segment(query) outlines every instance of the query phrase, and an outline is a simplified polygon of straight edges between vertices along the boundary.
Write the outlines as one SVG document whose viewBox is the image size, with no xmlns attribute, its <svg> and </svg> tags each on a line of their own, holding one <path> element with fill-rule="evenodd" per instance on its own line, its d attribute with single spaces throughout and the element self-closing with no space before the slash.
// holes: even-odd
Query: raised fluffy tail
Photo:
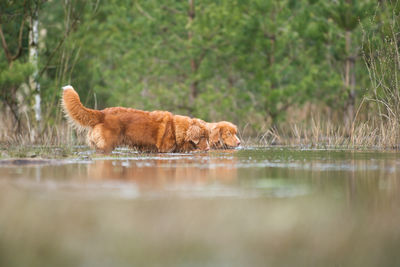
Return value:
<svg viewBox="0 0 400 267">
<path fill-rule="evenodd" d="M 62 87 L 63 91 L 62 105 L 65 113 L 68 119 L 76 124 L 80 127 L 89 127 L 93 128 L 97 124 L 102 122 L 104 118 L 104 114 L 100 111 L 91 109 L 84 107 L 80 101 L 79 96 L 72 86 L 69 85 Z"/>
</svg>

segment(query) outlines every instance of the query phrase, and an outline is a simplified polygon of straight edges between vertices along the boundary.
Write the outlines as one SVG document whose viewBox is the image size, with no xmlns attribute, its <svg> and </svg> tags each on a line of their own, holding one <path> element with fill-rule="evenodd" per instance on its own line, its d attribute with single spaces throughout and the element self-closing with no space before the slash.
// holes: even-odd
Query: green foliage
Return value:
<svg viewBox="0 0 400 267">
<path fill-rule="evenodd" d="M 2 95 L 3 94 L 7 93 L 7 88 L 11 87 L 15 87 L 18 86 L 24 82 L 26 82 L 27 78 L 32 74 L 33 69 L 30 63 L 23 63 L 19 61 L 15 61 L 12 66 L 13 67 L 9 67 L 7 63 L 4 61 L 0 63 L 0 82 Z"/>
<path fill-rule="evenodd" d="M 363 20 L 363 19 L 372 15 L 376 5 L 375 1 L 366 0 L 362 1 L 352 0 L 341 0 L 337 1 L 324 2 L 325 12 L 342 30 L 348 31 L 352 31 L 359 26 L 359 22 Z"/>
<path fill-rule="evenodd" d="M 367 49 L 375 49 L 384 44 L 384 36 L 392 32 L 388 22 L 399 6 L 387 1 L 380 1 L 380 6 L 372 1 L 341 0 L 335 1 L 301 0 L 264 1 L 216 0 L 194 1 L 194 16 L 190 18 L 188 1 L 137 1 L 120 0 L 102 1 L 71 0 L 66 2 L 48 1 L 42 4 L 39 13 L 40 27 L 42 31 L 39 57 L 41 92 L 49 120 L 54 120 L 57 115 L 60 87 L 69 83 L 76 87 L 85 105 L 99 108 L 120 105 L 150 110 L 155 109 L 169 110 L 176 113 L 201 117 L 206 120 L 231 120 L 243 126 L 249 121 L 255 129 L 264 123 L 277 125 L 286 119 L 288 110 L 293 110 L 308 102 L 340 112 L 344 109 L 350 93 L 344 85 L 345 64 L 351 55 L 354 59 L 355 87 L 358 103 L 369 85 L 368 70 L 363 63 L 362 54 Z M 0 85 L 3 93 L 12 86 L 20 87 L 31 73 L 27 57 L 27 33 L 24 29 L 24 55 L 9 68 L 4 56 L 0 54 Z M 17 46 L 15 31 L 21 18 L 22 2 L 14 7 L 7 6 L 7 14 L 20 14 L 2 24 L 13 52 Z M 362 30 L 378 32 L 367 43 L 362 37 Z M 345 32 L 352 32 L 350 48 L 346 47 Z M 363 23 L 376 17 L 373 23 Z"/>
</svg>

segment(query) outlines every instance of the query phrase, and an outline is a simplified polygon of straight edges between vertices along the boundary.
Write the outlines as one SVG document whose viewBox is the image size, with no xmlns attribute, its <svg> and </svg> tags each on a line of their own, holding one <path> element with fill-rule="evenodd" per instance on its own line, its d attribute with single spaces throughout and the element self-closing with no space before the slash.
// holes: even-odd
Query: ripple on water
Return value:
<svg viewBox="0 0 400 267">
<path fill-rule="evenodd" d="M 325 184 L 337 191 L 346 191 L 351 184 L 346 184 L 346 179 L 367 177 L 380 180 L 379 186 L 372 190 L 393 189 L 396 182 L 391 180 L 398 176 L 400 164 L 399 153 L 378 154 L 362 152 L 309 150 L 267 149 L 254 148 L 205 153 L 181 154 L 147 154 L 121 149 L 116 151 L 116 156 L 94 157 L 92 151 L 87 151 L 81 155 L 89 155 L 87 159 L 78 158 L 70 160 L 24 160 L 0 161 L 2 182 L 17 184 L 26 188 L 83 192 L 90 194 L 111 194 L 127 198 L 180 196 L 185 197 L 235 197 L 239 198 L 250 197 L 294 197 L 312 194 L 321 191 L 320 187 Z M 370 188 L 374 183 L 368 182 L 365 187 Z M 339 189 L 337 183 L 343 183 Z"/>
</svg>

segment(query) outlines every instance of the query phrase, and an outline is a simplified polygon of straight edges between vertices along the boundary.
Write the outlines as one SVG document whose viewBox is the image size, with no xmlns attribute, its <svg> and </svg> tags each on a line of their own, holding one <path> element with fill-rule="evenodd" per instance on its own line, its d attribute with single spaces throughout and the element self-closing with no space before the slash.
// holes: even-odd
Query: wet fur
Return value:
<svg viewBox="0 0 400 267">
<path fill-rule="evenodd" d="M 166 111 L 145 111 L 129 108 L 117 107 L 107 108 L 103 110 L 97 110 L 89 109 L 83 106 L 80 101 L 79 96 L 71 86 L 65 86 L 63 92 L 62 106 L 67 117 L 78 129 L 87 130 L 87 141 L 89 145 L 103 152 L 108 153 L 112 151 L 115 147 L 124 145 L 134 147 L 143 151 L 170 152 L 187 152 L 197 150 L 209 150 L 208 146 L 209 130 L 203 121 L 183 116 L 175 115 Z"/>
<path fill-rule="evenodd" d="M 211 147 L 215 149 L 219 149 L 230 148 L 236 147 L 240 145 L 240 140 L 237 136 L 237 126 L 232 123 L 225 121 L 220 121 L 222 122 L 210 123 L 206 123 L 207 127 L 210 129 L 210 133 L 209 142 Z"/>
<path fill-rule="evenodd" d="M 178 115 L 174 115 L 174 123 L 176 126 L 175 135 L 176 133 L 176 138 L 177 150 L 182 152 L 187 151 L 198 150 L 202 151 L 210 149 L 209 142 L 209 137 L 210 131 L 205 122 L 199 119 Z"/>
</svg>

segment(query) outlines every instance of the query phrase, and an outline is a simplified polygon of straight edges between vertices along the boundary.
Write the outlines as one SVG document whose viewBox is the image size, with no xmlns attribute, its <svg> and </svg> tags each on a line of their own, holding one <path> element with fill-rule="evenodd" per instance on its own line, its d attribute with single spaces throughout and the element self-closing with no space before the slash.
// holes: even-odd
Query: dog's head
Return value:
<svg viewBox="0 0 400 267">
<path fill-rule="evenodd" d="M 233 148 L 239 146 L 241 142 L 237 135 L 237 126 L 229 122 L 225 121 L 221 121 L 221 122 L 216 123 L 215 122 L 211 128 L 210 139 L 210 145 L 216 148 Z"/>
<path fill-rule="evenodd" d="M 210 148 L 209 143 L 209 139 L 210 131 L 205 122 L 199 119 L 192 119 L 191 123 L 186 133 L 185 142 L 189 143 L 192 147 L 191 151 L 192 150 L 208 151 Z"/>
</svg>

